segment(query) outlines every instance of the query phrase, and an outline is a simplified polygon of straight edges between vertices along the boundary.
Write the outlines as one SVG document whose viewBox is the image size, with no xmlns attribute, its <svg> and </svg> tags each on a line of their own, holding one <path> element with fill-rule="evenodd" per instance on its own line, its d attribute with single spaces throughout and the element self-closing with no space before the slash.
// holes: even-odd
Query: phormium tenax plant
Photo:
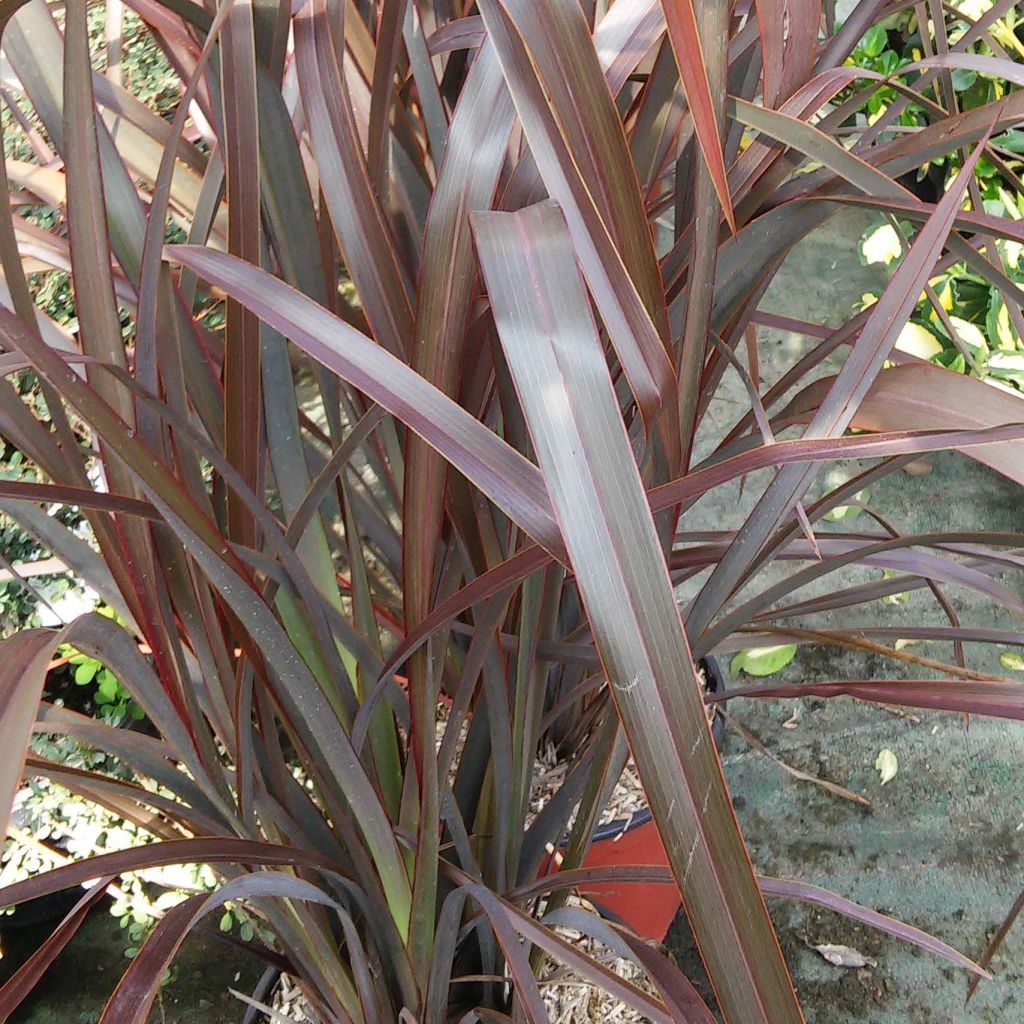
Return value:
<svg viewBox="0 0 1024 1024">
<path fill-rule="evenodd" d="M 7 162 L 0 254 L 8 299 L 0 311 L 0 431 L 34 468 L 37 480 L 0 480 L 0 501 L 116 612 L 5 639 L 0 664 L 0 814 L 6 816 L 33 729 L 79 737 L 131 769 L 127 780 L 34 759 L 28 768 L 142 823 L 157 841 L 67 865 L 0 890 L 3 906 L 100 879 L 0 993 L 0 1017 L 11 1013 L 77 929 L 109 878 L 157 864 L 206 863 L 222 883 L 168 909 L 110 994 L 103 1023 L 144 1022 L 177 947 L 202 918 L 242 906 L 256 923 L 249 949 L 293 977 L 320 1021 L 546 1020 L 540 980 L 555 962 L 656 1021 L 712 1021 L 711 1012 L 671 959 L 570 896 L 592 885 L 674 879 L 725 1019 L 732 1024 L 794 1024 L 803 1018 L 762 896 L 808 899 L 869 922 L 981 976 L 984 969 L 924 932 L 806 884 L 755 877 L 726 789 L 696 664 L 706 657 L 779 640 L 881 646 L 856 626 L 857 603 L 916 587 L 972 586 L 1020 618 L 1021 599 L 999 580 L 1024 536 L 957 530 L 904 536 L 875 521 L 854 532 L 822 527 L 823 516 L 920 453 L 955 448 L 1022 483 L 1021 397 L 893 348 L 931 279 L 962 263 L 1002 295 L 1012 329 L 1021 332 L 1020 290 L 994 251 L 998 239 L 1024 243 L 1022 221 L 993 213 L 978 199 L 974 172 L 997 138 L 1024 119 L 1019 69 L 994 36 L 1013 3 L 972 14 L 931 3 L 934 38 L 896 77 L 846 63 L 872 26 L 912 5 L 862 0 L 838 27 L 833 4 L 793 0 L 301 0 L 290 2 L 127 0 L 178 78 L 167 120 L 92 65 L 86 1 L 4 0 L 2 46 L 31 158 Z M 879 299 L 835 329 L 757 311 L 784 254 L 817 225 L 849 206 L 885 211 L 907 231 L 906 250 Z M 1024 718 L 1024 686 L 969 669 L 960 642 L 1023 643 L 1021 633 L 960 626 L 901 625 L 899 636 L 951 640 L 957 653 L 910 680 L 820 681 L 727 691 L 711 699 L 812 695 Z M 609 792 L 631 756 L 671 866 L 582 865 Z M 135 731 L 38 704 L 45 675 L 61 643 L 105 666 L 143 711 L 149 728 Z M 885 565 L 899 576 L 818 596 L 813 607 L 849 609 L 850 629 L 801 631 L 799 588 L 850 564 Z M 694 535 L 687 512 L 704 494 L 758 469 L 756 502 L 740 528 Z M 808 351 L 767 388 L 759 380 L 756 332 L 765 323 L 808 336 Z M 77 329 L 60 330 L 37 310 L 26 275 L 70 270 Z M 709 406 L 729 372 L 743 381 L 747 401 L 705 454 Z M 650 984 L 625 980 L 565 934 L 565 925 L 636 960 Z M 1005 83 L 996 99 L 962 110 L 947 83 L 960 70 Z M 539 754 L 554 747 L 565 771 L 540 813 L 530 811 Z M 940 157 L 951 173 L 931 202 L 904 183 Z M 840 458 L 865 460 L 857 477 L 821 492 L 822 467 Z M 92 539 L 40 514 L 56 503 L 81 509 Z M 46 401 L 26 404 L 11 381 L 29 368 Z M 868 93 L 883 88 L 892 102 L 858 121 Z M 680 608 L 675 585 L 700 577 L 695 599 Z M 56 211 L 45 227 L 27 214 L 41 203 Z M 901 131 L 906 103 L 922 122 Z M 558 871 L 539 870 L 557 847 Z"/>
</svg>

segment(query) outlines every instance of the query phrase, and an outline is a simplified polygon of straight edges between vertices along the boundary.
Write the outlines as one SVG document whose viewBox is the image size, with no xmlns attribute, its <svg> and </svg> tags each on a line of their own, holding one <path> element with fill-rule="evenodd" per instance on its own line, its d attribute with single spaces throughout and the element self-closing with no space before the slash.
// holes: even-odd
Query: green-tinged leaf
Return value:
<svg viewBox="0 0 1024 1024">
<path fill-rule="evenodd" d="M 886 174 L 845 148 L 837 141 L 815 126 L 792 114 L 772 110 L 738 98 L 729 100 L 728 108 L 739 121 L 782 142 L 815 161 L 819 162 L 870 195 L 902 197 L 907 198 L 911 193 Z M 867 262 L 891 262 L 902 250 L 893 251 L 897 240 L 883 226 L 880 237 L 869 250 L 873 258 Z"/>
<path fill-rule="evenodd" d="M 445 145 L 445 139 L 448 127 L 448 117 L 441 95 L 437 75 L 423 27 L 423 19 L 416 3 L 407 6 L 403 34 L 413 79 L 416 84 L 431 157 L 436 168 Z M 450 21 L 445 27 L 455 26 L 461 20 L 473 20 L 479 22 L 477 18 Z"/>
<path fill-rule="evenodd" d="M 333 776 L 352 807 L 352 813 L 362 829 L 368 852 L 377 867 L 398 931 L 404 935 L 408 930 L 410 896 L 408 881 L 391 825 L 380 798 L 322 690 L 283 628 L 254 590 L 227 562 L 218 559 L 216 551 L 207 546 L 168 505 L 162 508 L 165 519 L 191 553 L 201 561 L 210 580 L 259 645 L 261 653 L 281 681 L 277 696 L 284 702 L 286 713 L 303 733 L 310 750 Z"/>
<path fill-rule="evenodd" d="M 733 814 L 704 711 L 702 695 L 644 493 L 563 219 L 555 205 L 547 202 L 512 215 L 476 215 L 475 224 L 484 275 L 499 332 L 568 549 L 592 632 L 692 925 L 727 1020 L 777 1023 L 802 1019 Z"/>
<path fill-rule="evenodd" d="M 733 675 L 737 675 L 741 671 L 753 676 L 759 677 L 771 675 L 779 671 L 792 661 L 797 651 L 797 644 L 787 644 L 775 646 L 748 649 L 737 654 L 733 659 L 730 666 Z"/>
</svg>

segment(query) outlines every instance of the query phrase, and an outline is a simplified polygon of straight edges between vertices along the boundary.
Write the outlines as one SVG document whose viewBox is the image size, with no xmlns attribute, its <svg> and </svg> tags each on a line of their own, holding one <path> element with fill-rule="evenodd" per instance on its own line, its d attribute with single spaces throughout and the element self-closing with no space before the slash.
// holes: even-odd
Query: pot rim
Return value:
<svg viewBox="0 0 1024 1024">
<path fill-rule="evenodd" d="M 653 816 L 649 806 L 645 804 L 626 818 L 616 819 L 596 827 L 592 835 L 591 843 L 615 841 L 622 836 L 653 821 Z M 726 690 L 724 675 L 717 660 L 712 655 L 708 655 L 698 661 L 705 671 L 706 681 L 711 684 L 708 688 L 713 694 Z M 712 725 L 712 733 L 716 746 L 720 745 L 725 722 L 720 715 L 716 715 Z"/>
</svg>

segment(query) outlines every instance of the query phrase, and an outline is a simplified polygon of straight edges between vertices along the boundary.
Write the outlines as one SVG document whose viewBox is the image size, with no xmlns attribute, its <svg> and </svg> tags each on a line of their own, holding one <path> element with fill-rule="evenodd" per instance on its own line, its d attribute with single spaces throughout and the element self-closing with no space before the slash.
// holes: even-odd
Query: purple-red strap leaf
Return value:
<svg viewBox="0 0 1024 1024">
<path fill-rule="evenodd" d="M 80 860 L 8 885 L 0 890 L 0 907 L 10 906 L 79 885 L 96 878 L 165 866 L 184 864 L 229 864 L 293 866 L 310 867 L 340 875 L 344 873 L 332 861 L 317 852 L 260 841 L 219 837 L 204 837 L 160 842 Z"/>
<path fill-rule="evenodd" d="M 666 25 L 687 100 L 693 117 L 695 133 L 705 161 L 709 169 L 722 210 L 734 235 L 736 228 L 721 142 L 721 128 L 716 117 L 693 0 L 663 0 Z M 712 45 L 721 46 L 723 41 L 713 40 Z"/>
<path fill-rule="evenodd" d="M 204 916 L 230 900 L 278 898 L 296 899 L 337 907 L 337 903 L 323 891 L 298 878 L 275 872 L 244 875 L 227 883 L 209 896 L 195 896 L 172 908 L 159 922 L 117 984 L 102 1013 L 99 1024 L 145 1024 L 163 977 L 177 951 L 193 926 Z"/>
<path fill-rule="evenodd" d="M 1007 423 L 977 430 L 899 431 L 882 435 L 783 441 L 759 447 L 694 471 L 683 477 L 651 489 L 647 494 L 651 511 L 656 512 L 693 499 L 720 485 L 754 471 L 803 461 L 879 457 L 943 450 L 951 445 L 970 453 L 976 445 L 992 452 L 1008 450 L 1007 463 L 1011 462 L 1022 445 L 1008 444 L 1024 437 L 1024 423 Z M 550 560 L 550 556 L 538 546 L 529 546 L 470 582 L 435 607 L 427 617 L 412 627 L 390 656 L 381 673 L 386 678 L 437 629 L 470 607 L 493 596 L 501 590 L 514 586 Z"/>
<path fill-rule="evenodd" d="M 761 892 L 768 896 L 789 898 L 821 906 L 919 947 L 983 978 L 991 977 L 984 968 L 947 944 L 918 928 L 863 906 L 821 887 L 802 881 L 759 876 Z"/>
<path fill-rule="evenodd" d="M 927 283 L 942 252 L 960 207 L 961 199 L 988 138 L 986 133 L 925 225 L 874 307 L 826 397 L 821 402 L 805 434 L 809 439 L 841 435 L 851 423 L 860 404 L 878 374 Z M 797 504 L 818 471 L 814 465 L 795 464 L 781 470 L 748 517 L 744 526 L 698 594 L 688 613 L 687 626 L 692 635 L 702 634 L 745 576 L 756 567 L 764 544 Z"/>
<path fill-rule="evenodd" d="M 43 943 L 15 972 L 0 988 L 0 1021 L 6 1021 L 27 996 L 78 931 L 92 907 L 105 894 L 107 885 L 112 879 L 108 878 L 95 883 L 83 896 L 69 913 L 52 931 Z"/>
<path fill-rule="evenodd" d="M 758 876 L 759 887 L 765 896 L 787 898 L 825 907 L 851 919 L 859 921 L 915 945 L 973 973 L 979 979 L 988 977 L 984 958 L 977 964 L 952 947 L 933 936 L 909 924 L 878 912 L 814 884 L 791 879 Z M 508 899 L 521 902 L 558 889 L 577 888 L 585 896 L 590 886 L 611 882 L 618 883 L 666 884 L 672 881 L 671 871 L 664 866 L 622 864 L 566 870 L 542 877 L 507 894 Z"/>
<path fill-rule="evenodd" d="M 213 249 L 189 246 L 172 246 L 167 249 L 168 258 L 185 265 L 247 305 L 264 321 L 335 373 L 363 392 L 425 439 L 555 557 L 565 557 L 543 481 L 537 468 L 463 409 L 387 351 L 312 300 L 262 270 Z"/>
<path fill-rule="evenodd" d="M 976 432 L 1024 420 L 1024 397 L 995 387 L 978 379 L 931 364 L 909 363 L 883 370 L 871 385 L 853 416 L 852 425 L 858 429 L 870 431 L 954 429 Z M 953 436 L 948 443 L 1017 483 L 1024 484 L 1024 445 L 1007 437 L 997 444 L 962 445 Z M 802 419 L 809 418 L 828 392 L 833 378 L 817 381 L 798 395 L 783 416 Z"/>
<path fill-rule="evenodd" d="M 568 223 L 581 266 L 644 421 L 652 425 L 662 407 L 670 408 L 675 404 L 676 377 L 665 346 L 665 307 L 659 279 L 638 242 L 623 236 L 623 217 L 613 220 L 608 196 L 584 176 L 580 136 L 587 127 L 572 133 L 560 120 L 572 103 L 571 91 L 566 99 L 565 82 L 554 98 L 548 93 L 559 80 L 563 63 L 576 60 L 574 52 L 557 57 L 543 51 L 534 31 L 527 41 L 522 34 L 533 15 L 522 2 L 507 0 L 482 0 L 481 10 L 522 125 L 548 194 L 560 203 Z M 581 86 L 604 93 L 610 105 L 606 81 L 590 60 L 586 62 L 590 72 L 579 80 Z M 621 125 L 602 121 L 601 139 L 607 146 L 624 147 Z M 635 173 L 631 182 L 620 175 L 620 184 L 636 192 Z M 568 19 L 571 5 L 562 5 L 561 11 Z M 544 78 L 537 63 L 543 57 Z M 645 244 L 650 250 L 650 236 L 646 232 Z"/>
<path fill-rule="evenodd" d="M 49 630 L 23 630 L 0 643 L 0 733 L 8 752 L 0 761 L 0 818 L 6 830 L 13 801 L 20 783 L 29 741 L 36 718 L 48 666 L 61 635 Z"/>
<path fill-rule="evenodd" d="M 650 944 L 626 929 L 620 929 L 621 940 L 626 943 L 652 980 L 675 1021 L 685 1024 L 715 1024 L 715 1018 L 694 986 L 673 962 Z"/>
<path fill-rule="evenodd" d="M 803 1020 L 735 818 L 710 733 L 701 692 L 653 522 L 563 216 L 550 200 L 514 214 L 478 214 L 474 221 L 483 272 L 500 337 L 570 557 L 596 645 L 700 949 L 727 1021 L 776 1024 Z"/>
<path fill-rule="evenodd" d="M 982 968 L 987 968 L 1015 922 L 1024 908 L 1024 890 L 1017 897 L 1000 926 L 986 948 L 979 961 Z M 970 1000 L 981 978 L 976 976 L 969 980 L 967 991 L 967 1001 Z"/>
<path fill-rule="evenodd" d="M 903 679 L 899 680 L 856 680 L 802 683 L 776 686 L 756 686 L 736 688 L 710 698 L 714 702 L 744 697 L 765 698 L 791 698 L 805 696 L 828 698 L 850 696 L 864 701 L 929 710 L 974 714 L 1024 721 L 1024 684 L 995 679 L 990 681 L 927 679 Z"/>
</svg>

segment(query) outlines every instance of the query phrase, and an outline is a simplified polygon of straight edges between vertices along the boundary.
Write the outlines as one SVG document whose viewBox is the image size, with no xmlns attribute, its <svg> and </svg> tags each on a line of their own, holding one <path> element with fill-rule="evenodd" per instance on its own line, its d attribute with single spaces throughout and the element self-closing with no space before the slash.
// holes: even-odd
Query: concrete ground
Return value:
<svg viewBox="0 0 1024 1024">
<path fill-rule="evenodd" d="M 1024 785 L 1024 724 L 933 713 L 901 714 L 848 699 L 777 701 L 736 700 L 728 711 L 786 763 L 864 794 L 872 803 L 867 809 L 795 779 L 732 731 L 722 757 L 738 815 L 759 872 L 810 881 L 921 927 L 976 958 L 1024 884 Z M 993 965 L 995 980 L 983 983 L 968 1007 L 964 1006 L 966 975 L 939 959 L 828 912 L 773 899 L 771 909 L 809 1024 L 858 1022 L 928 1024 L 1014 1024 L 1024 1016 L 1024 922 L 1012 932 Z M 930 476 L 912 477 L 900 472 L 874 488 L 869 502 L 907 534 L 947 528 L 1021 530 L 1024 526 L 1020 490 L 963 455 L 936 455 Z M 880 281 L 879 268 L 860 267 L 854 244 L 863 222 L 846 216 L 825 226 L 791 255 L 766 299 L 765 307 L 794 316 L 834 324 L 848 315 L 852 300 Z M 858 652 L 807 647 L 772 682 L 929 675 L 927 671 Z M 946 623 L 928 591 L 915 591 L 901 604 L 874 603 L 804 620 L 823 627 Z M 749 479 L 745 495 L 728 487 L 694 508 L 687 524 L 695 530 L 738 526 L 757 489 Z M 770 379 L 804 350 L 804 339 L 763 328 L 759 336 L 765 377 Z M 974 592 L 946 588 L 964 624 L 1020 627 Z M 824 943 L 848 944 L 877 961 L 877 967 L 855 970 L 832 966 L 808 946 Z M 968 644 L 969 666 L 1001 674 L 997 650 Z M 695 964 L 685 922 L 678 919 L 668 942 L 684 964 Z M 900 763 L 897 777 L 883 788 L 874 762 L 882 749 L 892 749 Z M 820 593 L 848 581 L 873 578 L 870 571 L 854 569 L 802 593 Z M 950 661 L 950 644 L 926 643 L 911 649 L 924 656 Z M 730 420 L 728 393 L 713 411 L 723 427 Z M 1020 574 L 1009 574 L 1002 581 L 1019 593 Z M 870 529 L 864 516 L 841 525 Z M 838 465 L 833 472 L 853 475 L 854 465 Z M 798 711 L 795 727 L 782 727 Z"/>
</svg>

